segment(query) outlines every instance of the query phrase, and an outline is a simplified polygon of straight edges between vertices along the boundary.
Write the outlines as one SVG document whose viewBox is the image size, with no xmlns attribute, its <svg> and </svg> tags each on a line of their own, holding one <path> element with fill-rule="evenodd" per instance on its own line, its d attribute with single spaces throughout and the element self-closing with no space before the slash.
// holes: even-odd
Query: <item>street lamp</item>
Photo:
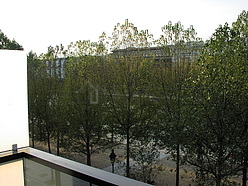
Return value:
<svg viewBox="0 0 248 186">
<path fill-rule="evenodd" d="M 112 173 L 114 173 L 114 166 L 116 155 L 114 152 L 114 149 L 112 149 L 112 151 L 110 155 L 109 155 L 112 166 Z"/>
</svg>

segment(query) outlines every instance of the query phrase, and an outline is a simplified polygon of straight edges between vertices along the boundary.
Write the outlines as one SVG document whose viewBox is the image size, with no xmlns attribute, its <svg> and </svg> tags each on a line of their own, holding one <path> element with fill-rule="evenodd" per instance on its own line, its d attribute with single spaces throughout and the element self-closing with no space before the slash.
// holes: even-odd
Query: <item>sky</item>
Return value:
<svg viewBox="0 0 248 186">
<path fill-rule="evenodd" d="M 14 39 L 23 46 L 26 53 L 32 50 L 38 54 L 46 52 L 48 47 L 62 44 L 66 46 L 73 42 L 80 40 L 86 40 L 97 41 L 102 32 L 106 32 L 110 36 L 116 23 L 124 23 L 126 18 L 140 30 L 148 29 L 149 33 L 154 35 L 157 39 L 162 33 L 161 28 L 169 22 L 175 23 L 179 21 L 183 24 L 185 29 L 192 24 L 199 36 L 204 40 L 209 39 L 216 29 L 220 24 L 231 23 L 237 20 L 239 14 L 244 10 L 248 11 L 248 0 L 149 0 L 90 0 L 1 0 L 0 7 L 0 28 L 9 39 Z"/>
</svg>

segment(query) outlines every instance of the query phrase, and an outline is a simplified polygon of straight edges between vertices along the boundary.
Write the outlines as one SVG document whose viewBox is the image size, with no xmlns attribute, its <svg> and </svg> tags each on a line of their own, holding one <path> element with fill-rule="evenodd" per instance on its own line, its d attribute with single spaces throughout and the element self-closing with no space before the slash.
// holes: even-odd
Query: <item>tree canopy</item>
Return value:
<svg viewBox="0 0 248 186">
<path fill-rule="evenodd" d="M 225 24 L 217 28 L 209 41 L 203 42 L 197 36 L 193 26 L 185 29 L 180 22 L 174 24 L 170 22 L 162 28 L 162 34 L 157 40 L 146 30 L 140 30 L 127 20 L 122 24 L 117 24 L 114 28 L 112 35 L 102 34 L 98 42 L 84 41 L 79 41 L 70 44 L 67 48 L 63 46 L 49 47 L 48 52 L 39 57 L 32 53 L 28 53 L 29 83 L 29 115 L 31 138 L 37 141 L 57 141 L 57 150 L 62 149 L 72 152 L 81 152 L 87 156 L 87 164 L 91 165 L 91 154 L 110 146 L 120 143 L 125 143 L 125 158 L 126 176 L 130 177 L 135 174 L 132 170 L 143 170 L 148 161 L 150 172 L 153 162 L 157 161 L 159 148 L 167 149 L 176 158 L 176 185 L 179 185 L 179 170 L 181 164 L 185 163 L 195 168 L 197 184 L 213 184 L 219 185 L 229 184 L 229 177 L 243 173 L 243 185 L 246 185 L 248 161 L 248 127 L 247 123 L 248 81 L 247 71 L 248 67 L 248 49 L 247 45 L 248 31 L 248 12 L 243 11 L 232 25 Z M 132 168 L 131 158 L 142 168 Z M 138 179 L 152 181 L 150 175 L 140 174 L 146 176 Z"/>
<path fill-rule="evenodd" d="M 0 30 L 0 49 L 4 49 L 15 50 L 23 50 L 23 47 L 19 44 L 13 39 L 12 40 L 10 39 Z"/>
</svg>

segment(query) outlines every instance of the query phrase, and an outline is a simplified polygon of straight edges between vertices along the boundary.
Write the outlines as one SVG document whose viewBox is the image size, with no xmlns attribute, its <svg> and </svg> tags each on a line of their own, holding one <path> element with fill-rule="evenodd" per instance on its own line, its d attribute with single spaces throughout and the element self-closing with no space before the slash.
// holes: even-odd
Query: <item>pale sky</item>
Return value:
<svg viewBox="0 0 248 186">
<path fill-rule="evenodd" d="M 82 40 L 98 41 L 98 38 L 104 30 L 110 36 L 116 23 L 124 23 L 126 18 L 140 30 L 148 29 L 149 33 L 153 34 L 156 39 L 162 33 L 160 29 L 170 21 L 174 23 L 180 21 L 186 29 L 192 24 L 199 36 L 205 40 L 209 38 L 218 26 L 227 22 L 230 24 L 237 20 L 238 15 L 244 10 L 248 11 L 248 0 L 151 0 L 122 0 L 124 1 L 116 0 L 1 0 L 0 5 L 0 29 L 11 39 L 15 39 L 18 43 L 22 45 L 27 53 L 32 50 L 38 54 L 46 52 L 49 45 L 54 46 L 62 44 L 66 46 L 71 42 Z"/>
</svg>

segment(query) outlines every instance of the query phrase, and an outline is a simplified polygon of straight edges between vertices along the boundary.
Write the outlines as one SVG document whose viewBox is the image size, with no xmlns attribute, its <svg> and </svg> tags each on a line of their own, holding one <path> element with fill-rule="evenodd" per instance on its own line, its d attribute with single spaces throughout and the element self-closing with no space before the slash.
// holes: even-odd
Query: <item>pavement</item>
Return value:
<svg viewBox="0 0 248 186">
<path fill-rule="evenodd" d="M 125 170 L 126 166 L 125 168 L 126 161 L 120 161 L 122 162 L 115 163 L 114 166 L 114 173 L 120 175 L 125 176 Z M 163 150 L 159 150 L 159 156 L 158 160 L 160 160 L 166 158 L 170 156 L 171 155 L 165 152 L 167 151 Z M 109 172 L 112 172 L 112 165 L 109 166 L 104 168 L 102 169 Z M 130 168 L 134 163 L 133 158 L 132 160 L 130 157 Z"/>
</svg>

